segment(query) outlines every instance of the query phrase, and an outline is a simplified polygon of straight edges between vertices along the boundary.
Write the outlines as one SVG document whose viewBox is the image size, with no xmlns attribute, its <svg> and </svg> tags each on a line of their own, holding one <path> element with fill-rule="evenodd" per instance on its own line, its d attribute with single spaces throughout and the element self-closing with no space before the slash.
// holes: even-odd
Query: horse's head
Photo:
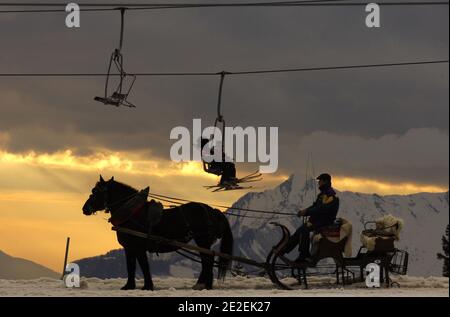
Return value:
<svg viewBox="0 0 450 317">
<path fill-rule="evenodd" d="M 100 174 L 100 180 L 96 183 L 95 187 L 91 190 L 91 194 L 85 203 L 82 209 L 84 215 L 91 215 L 98 211 L 106 209 L 108 200 L 107 199 L 109 189 L 109 185 L 115 181 L 113 176 L 109 181 L 105 181 Z"/>
</svg>

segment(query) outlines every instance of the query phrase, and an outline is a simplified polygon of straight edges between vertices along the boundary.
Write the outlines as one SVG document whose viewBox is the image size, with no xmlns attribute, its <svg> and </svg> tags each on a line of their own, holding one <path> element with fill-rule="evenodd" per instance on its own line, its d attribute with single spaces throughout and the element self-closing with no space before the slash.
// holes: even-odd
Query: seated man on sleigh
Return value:
<svg viewBox="0 0 450 317">
<path fill-rule="evenodd" d="M 334 224 L 339 208 L 339 199 L 331 185 L 331 176 L 328 174 L 321 174 L 317 179 L 320 192 L 312 206 L 309 207 L 298 212 L 298 217 L 309 217 L 308 221 L 301 225 L 291 237 L 286 245 L 279 251 L 282 255 L 291 252 L 299 244 L 299 255 L 295 262 L 306 262 L 310 261 L 310 232 L 320 232 L 320 230 Z"/>
</svg>

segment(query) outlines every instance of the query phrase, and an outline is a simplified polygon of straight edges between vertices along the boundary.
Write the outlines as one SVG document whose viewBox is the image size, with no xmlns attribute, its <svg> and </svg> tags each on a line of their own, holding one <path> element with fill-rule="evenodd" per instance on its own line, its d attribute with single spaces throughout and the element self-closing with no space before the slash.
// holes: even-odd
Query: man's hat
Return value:
<svg viewBox="0 0 450 317">
<path fill-rule="evenodd" d="M 327 174 L 328 173 L 324 173 L 320 175 L 315 179 L 325 181 L 331 183 L 331 175 Z"/>
</svg>

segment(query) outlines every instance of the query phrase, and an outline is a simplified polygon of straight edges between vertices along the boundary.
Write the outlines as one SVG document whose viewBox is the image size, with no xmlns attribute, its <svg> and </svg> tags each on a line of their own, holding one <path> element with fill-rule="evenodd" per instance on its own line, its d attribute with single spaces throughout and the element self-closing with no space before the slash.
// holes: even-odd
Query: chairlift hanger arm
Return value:
<svg viewBox="0 0 450 317">
<path fill-rule="evenodd" d="M 215 74 L 216 75 L 220 75 L 220 79 L 218 95 L 217 108 L 217 116 L 214 123 L 214 127 L 217 128 L 219 122 L 222 126 L 222 155 L 224 158 L 224 150 L 225 144 L 224 146 L 225 138 L 225 132 L 224 134 L 225 128 L 225 121 L 221 112 L 222 95 L 223 91 L 223 86 L 224 80 L 226 75 L 231 74 L 230 72 L 223 71 Z M 212 135 L 210 140 L 213 140 L 214 136 L 215 135 Z"/>
<path fill-rule="evenodd" d="M 120 37 L 119 48 L 119 52 L 121 51 L 123 46 L 124 30 L 125 17 L 125 13 L 128 8 L 124 7 L 120 7 L 116 9 L 119 10 L 120 10 L 121 16 L 121 22 Z"/>
<path fill-rule="evenodd" d="M 225 75 L 230 74 L 229 72 L 223 71 L 217 74 L 220 74 L 220 80 L 218 97 L 217 112 L 217 121 L 221 122 L 223 121 L 223 117 L 221 111 L 221 107 L 222 97 L 224 78 L 225 80 Z"/>
</svg>

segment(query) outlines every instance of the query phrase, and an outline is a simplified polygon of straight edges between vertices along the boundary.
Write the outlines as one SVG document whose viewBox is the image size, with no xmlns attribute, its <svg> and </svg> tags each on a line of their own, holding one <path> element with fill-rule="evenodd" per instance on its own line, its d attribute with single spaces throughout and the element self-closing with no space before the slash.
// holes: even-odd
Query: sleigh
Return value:
<svg viewBox="0 0 450 317">
<path fill-rule="evenodd" d="M 394 244 L 395 237 L 391 236 L 392 241 L 383 236 L 381 240 L 377 240 L 373 249 L 369 250 L 363 244 L 355 257 L 347 257 L 351 243 L 351 224 L 344 220 L 337 224 L 323 228 L 320 232 L 316 232 L 312 238 L 311 260 L 307 262 L 294 262 L 279 252 L 289 241 L 290 233 L 287 227 L 276 222 L 270 223 L 280 229 L 282 235 L 280 240 L 270 251 L 265 262 L 259 262 L 248 258 L 236 256 L 161 237 L 116 226 L 112 230 L 180 248 L 180 254 L 195 261 L 199 254 L 205 254 L 234 261 L 261 269 L 262 275 L 267 275 L 274 284 L 281 289 L 287 290 L 308 288 L 308 279 L 313 276 L 331 274 L 335 276 L 337 284 L 345 285 L 364 281 L 364 272 L 367 265 L 374 262 L 379 265 L 381 269 L 380 280 L 388 287 L 394 285 L 389 277 L 389 273 L 404 275 L 408 272 L 408 252 L 397 249 Z M 355 269 L 360 272 L 360 276 L 356 278 Z M 332 263 L 320 263 L 326 259 Z M 367 234 L 366 230 L 371 230 L 366 228 L 362 234 Z M 366 223 L 366 227 L 371 223 Z"/>
<path fill-rule="evenodd" d="M 336 278 L 336 284 L 346 285 L 365 281 L 365 271 L 368 264 L 374 263 L 380 266 L 380 283 L 385 283 L 385 287 L 400 286 L 389 278 L 391 274 L 407 275 L 409 252 L 395 248 L 395 242 L 399 239 L 398 235 L 403 224 L 397 219 L 388 218 L 394 224 L 384 225 L 385 219 L 381 219 L 376 222 L 366 222 L 361 235 L 362 245 L 355 257 L 350 257 L 348 248 L 351 244 L 351 232 L 342 237 L 342 230 L 337 229 L 335 225 L 323 228 L 320 233 L 316 233 L 312 239 L 311 258 L 309 262 L 299 263 L 290 260 L 285 256 L 275 251 L 281 249 L 289 240 L 291 234 L 285 226 L 275 223 L 282 231 L 282 238 L 269 255 L 267 261 L 270 265 L 270 279 L 282 289 L 296 289 L 303 285 L 304 289 L 308 287 L 308 277 L 316 275 L 323 275 L 334 274 Z M 320 264 L 320 260 L 330 259 L 332 263 Z M 375 228 L 368 227 L 375 224 Z M 355 274 L 359 273 L 358 279 Z M 341 236 L 336 233 L 340 232 Z"/>
</svg>

